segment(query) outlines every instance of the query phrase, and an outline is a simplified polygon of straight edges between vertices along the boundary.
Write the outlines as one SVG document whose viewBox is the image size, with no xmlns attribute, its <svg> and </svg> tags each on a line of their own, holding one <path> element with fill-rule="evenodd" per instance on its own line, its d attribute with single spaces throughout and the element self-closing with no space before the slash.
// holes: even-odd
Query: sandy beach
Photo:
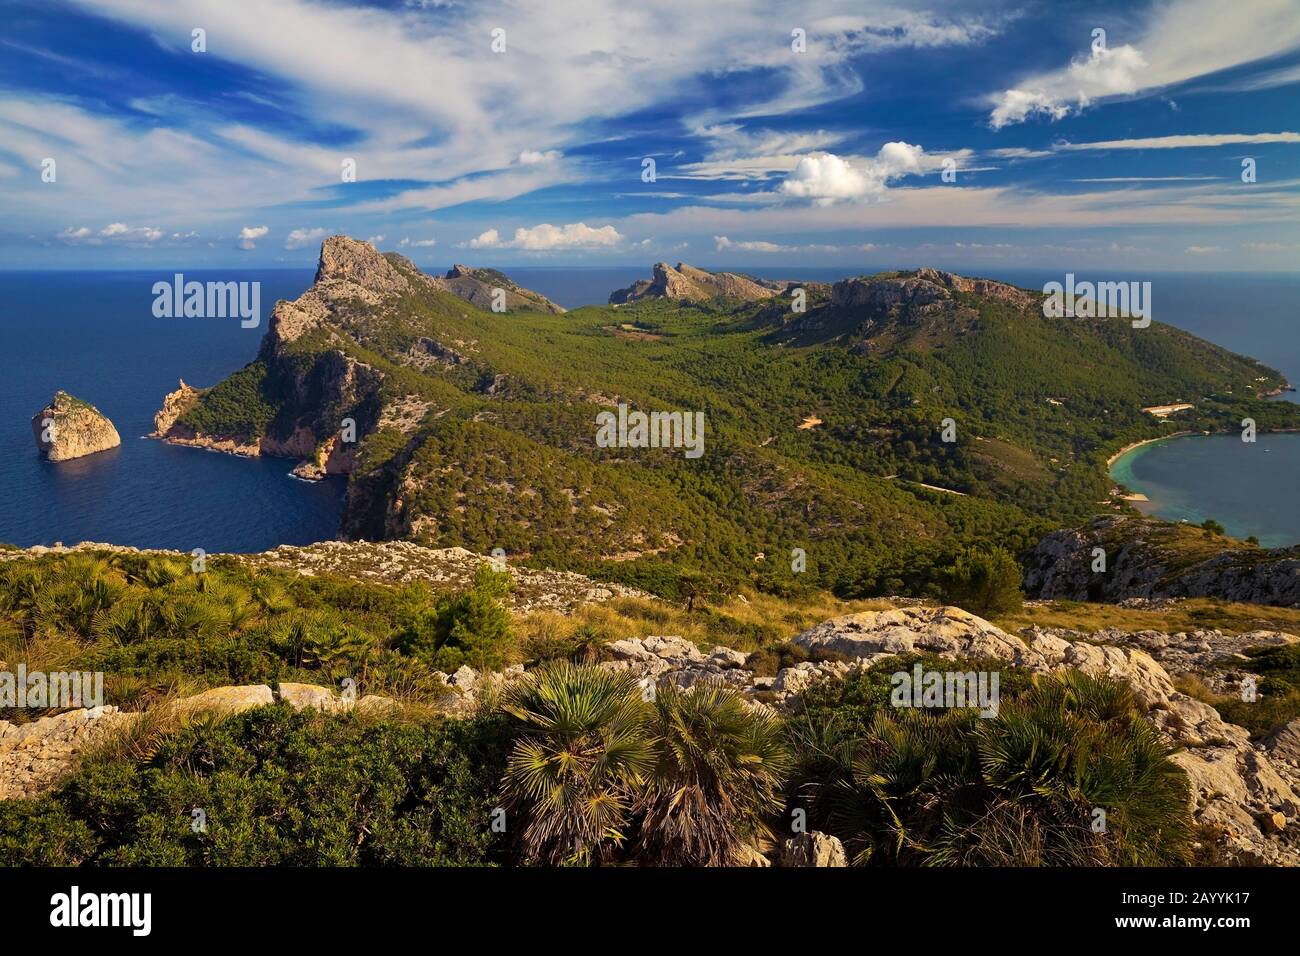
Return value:
<svg viewBox="0 0 1300 956">
<path fill-rule="evenodd" d="M 1155 438 L 1144 440 L 1126 445 L 1107 459 L 1106 466 L 1108 472 L 1119 459 L 1130 452 L 1140 447 L 1173 438 L 1201 433 L 1193 430 L 1184 430 Z"/>
</svg>

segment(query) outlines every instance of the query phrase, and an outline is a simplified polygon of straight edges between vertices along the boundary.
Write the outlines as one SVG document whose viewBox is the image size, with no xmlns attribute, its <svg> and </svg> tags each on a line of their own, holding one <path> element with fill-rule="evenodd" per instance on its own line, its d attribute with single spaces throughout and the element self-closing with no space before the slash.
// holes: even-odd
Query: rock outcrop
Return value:
<svg viewBox="0 0 1300 956">
<path fill-rule="evenodd" d="M 421 296 L 452 295 L 490 311 L 501 288 L 506 311 L 523 310 L 559 313 L 565 310 L 539 294 L 518 285 L 499 272 L 458 265 L 441 277 L 428 276 L 401 255 L 380 253 L 367 243 L 336 235 L 323 242 L 313 285 L 295 300 L 274 303 L 255 363 L 238 373 L 247 379 L 225 394 L 217 414 L 205 415 L 204 422 L 228 418 L 230 425 L 194 424 L 201 419 L 188 414 L 203 405 L 212 389 L 197 389 L 183 383 L 164 398 L 152 436 L 173 443 L 246 456 L 266 455 L 300 460 L 292 474 L 306 480 L 353 473 L 361 444 L 376 431 L 399 420 L 414 398 L 410 395 L 385 396 L 383 386 L 389 374 L 357 354 L 357 345 L 385 355 L 394 329 L 405 329 Z M 445 345 L 424 334 L 407 346 L 404 355 L 387 356 L 425 370 L 465 365 L 468 344 Z M 264 424 L 249 426 L 256 416 L 229 412 L 232 401 L 256 406 L 259 401 L 271 409 L 255 408 Z M 362 487 L 349 496 L 349 504 L 364 512 L 368 493 Z M 403 432 L 415 431 L 418 420 L 399 426 Z"/>
<path fill-rule="evenodd" d="M 832 289 L 832 304 L 839 307 L 857 307 L 887 312 L 904 305 L 921 306 L 953 300 L 953 293 L 970 294 L 1023 308 L 1038 301 L 1034 293 L 1008 284 L 991 280 L 965 277 L 931 268 L 924 268 L 911 272 L 882 273 L 876 276 L 849 278 L 835 283 Z"/>
<path fill-rule="evenodd" d="M 120 445 L 120 438 L 112 422 L 95 407 L 59 389 L 48 405 L 33 416 L 31 425 L 37 448 L 46 459 L 53 462 L 65 461 L 97 453 Z"/>
<path fill-rule="evenodd" d="M 711 273 L 679 262 L 676 269 L 664 261 L 653 265 L 653 279 L 639 280 L 631 286 L 611 293 L 608 300 L 610 304 L 620 304 L 646 299 L 666 299 L 679 301 L 706 302 L 718 299 L 757 301 L 772 297 L 785 288 L 786 283 L 770 282 L 728 272 Z"/>
<path fill-rule="evenodd" d="M 159 411 L 154 415 L 154 430 L 149 437 L 156 438 L 167 438 L 181 416 L 192 409 L 197 405 L 202 394 L 200 390 L 186 384 L 181 378 L 178 389 L 167 394 Z"/>
<path fill-rule="evenodd" d="M 1223 539 L 1217 545 L 1202 531 L 1147 518 L 1105 516 L 1082 528 L 1057 531 L 1046 535 L 1027 557 L 1024 587 L 1028 596 L 1048 600 L 1080 600 L 1116 602 L 1137 598 L 1152 599 L 1201 597 L 1287 607 L 1300 606 L 1300 546 L 1282 549 L 1265 549 L 1242 546 Z M 1106 572 L 1093 572 L 1094 548 L 1100 548 L 1106 553 Z"/>
<path fill-rule="evenodd" d="M 477 268 L 456 264 L 442 278 L 435 280 L 440 287 L 486 311 L 493 311 L 494 301 L 498 299 L 496 290 L 501 289 L 499 300 L 505 311 L 531 311 L 560 314 L 567 310 L 538 293 L 520 286 L 504 274 L 496 270 Z"/>
<path fill-rule="evenodd" d="M 1245 729 L 1225 722 L 1210 705 L 1177 691 L 1168 671 L 1142 647 L 1162 644 L 1150 631 L 1125 642 L 1114 635 L 1108 643 L 1092 643 L 1092 637 L 1033 627 L 1016 636 L 958 608 L 918 606 L 852 614 L 821 623 L 795 638 L 794 644 L 849 660 L 806 661 L 780 670 L 774 679 L 757 677 L 744 667 L 744 656 L 716 647 L 707 654 L 680 637 L 653 637 L 617 641 L 607 647 L 611 659 L 601 666 L 634 671 L 646 687 L 667 682 L 688 687 L 703 680 L 722 681 L 749 696 L 756 706 L 789 707 L 815 682 L 842 677 L 852 670 L 895 655 L 926 653 L 950 659 L 984 658 L 1042 673 L 1068 668 L 1129 683 L 1148 718 L 1176 751 L 1172 759 L 1189 775 L 1192 817 L 1230 862 L 1300 866 L 1300 838 L 1291 824 L 1300 812 L 1300 733 L 1288 725 L 1256 747 Z M 1294 636 L 1256 632 L 1261 642 L 1293 643 Z M 1164 644 L 1180 643 L 1164 635 Z"/>
<path fill-rule="evenodd" d="M 846 851 L 839 838 L 817 831 L 798 834 L 783 843 L 779 866 L 786 867 L 848 867 Z"/>
</svg>

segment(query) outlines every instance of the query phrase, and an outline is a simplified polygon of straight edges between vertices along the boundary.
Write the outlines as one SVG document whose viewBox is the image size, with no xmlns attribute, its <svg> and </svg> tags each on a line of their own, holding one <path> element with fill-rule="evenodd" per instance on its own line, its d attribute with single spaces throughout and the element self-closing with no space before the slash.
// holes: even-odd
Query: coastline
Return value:
<svg viewBox="0 0 1300 956">
<path fill-rule="evenodd" d="M 1197 430 L 1185 430 L 1128 444 L 1110 456 L 1105 463 L 1108 476 L 1116 463 L 1127 454 L 1141 447 L 1176 438 L 1199 434 L 1211 434 Z"/>
</svg>

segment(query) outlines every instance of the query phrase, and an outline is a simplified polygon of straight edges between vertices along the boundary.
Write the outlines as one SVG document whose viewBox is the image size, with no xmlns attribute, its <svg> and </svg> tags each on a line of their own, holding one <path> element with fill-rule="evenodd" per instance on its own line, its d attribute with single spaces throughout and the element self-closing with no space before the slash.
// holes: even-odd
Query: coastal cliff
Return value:
<svg viewBox="0 0 1300 956">
<path fill-rule="evenodd" d="M 69 460 L 97 453 L 120 445 L 120 438 L 112 422 L 95 407 L 59 389 L 48 405 L 33 416 L 31 426 L 38 449 L 47 460 L 55 462 Z"/>
</svg>

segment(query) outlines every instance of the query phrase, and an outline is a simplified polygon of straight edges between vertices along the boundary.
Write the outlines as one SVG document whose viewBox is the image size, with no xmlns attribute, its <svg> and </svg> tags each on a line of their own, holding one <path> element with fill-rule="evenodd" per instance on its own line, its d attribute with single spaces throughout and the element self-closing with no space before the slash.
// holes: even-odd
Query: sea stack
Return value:
<svg viewBox="0 0 1300 956">
<path fill-rule="evenodd" d="M 60 389 L 48 405 L 36 414 L 30 421 L 39 452 L 49 461 L 64 461 L 100 452 L 120 445 L 120 438 L 112 422 L 96 408 Z"/>
</svg>

